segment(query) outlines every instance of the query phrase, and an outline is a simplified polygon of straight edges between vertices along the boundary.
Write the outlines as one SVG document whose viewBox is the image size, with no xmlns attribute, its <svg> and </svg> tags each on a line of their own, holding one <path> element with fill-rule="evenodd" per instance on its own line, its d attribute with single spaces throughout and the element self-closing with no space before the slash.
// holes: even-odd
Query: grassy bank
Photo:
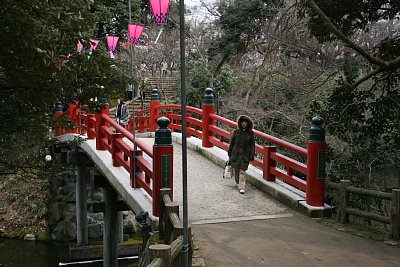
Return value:
<svg viewBox="0 0 400 267">
<path fill-rule="evenodd" d="M 12 174 L 14 175 L 0 176 L 0 237 L 19 238 L 23 238 L 25 234 L 35 234 L 40 240 L 46 237 L 48 205 L 49 193 L 49 181 L 44 175 L 28 174 Z"/>
</svg>

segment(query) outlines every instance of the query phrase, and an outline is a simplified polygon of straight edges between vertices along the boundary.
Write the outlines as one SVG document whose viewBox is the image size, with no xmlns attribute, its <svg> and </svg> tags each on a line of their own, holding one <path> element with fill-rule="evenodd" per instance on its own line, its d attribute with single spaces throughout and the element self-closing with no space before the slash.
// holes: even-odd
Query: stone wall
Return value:
<svg viewBox="0 0 400 267">
<path fill-rule="evenodd" d="M 62 173 L 59 177 L 56 177 L 57 181 L 54 181 L 55 192 L 54 201 L 50 206 L 49 212 L 50 214 L 51 230 L 51 239 L 54 240 L 67 242 L 76 240 L 76 186 L 76 177 L 73 170 Z M 93 213 L 90 203 L 98 203 L 103 201 L 103 192 L 102 188 L 95 188 L 94 183 L 92 179 L 88 179 L 87 184 L 88 219 L 88 234 L 89 240 L 102 240 L 103 228 L 104 221 L 103 217 L 103 213 Z M 138 224 L 134 218 L 134 214 L 130 211 L 125 211 L 123 214 L 124 236 L 129 235 L 131 236 L 137 232 L 139 228 Z"/>
</svg>

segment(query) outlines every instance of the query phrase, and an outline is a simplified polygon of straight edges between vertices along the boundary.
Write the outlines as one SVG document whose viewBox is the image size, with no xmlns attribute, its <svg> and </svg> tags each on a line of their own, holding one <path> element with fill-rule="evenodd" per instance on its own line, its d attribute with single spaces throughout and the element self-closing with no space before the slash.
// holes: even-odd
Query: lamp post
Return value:
<svg viewBox="0 0 400 267">
<path fill-rule="evenodd" d="M 186 129 L 187 124 L 186 107 L 186 75 L 185 52 L 185 19 L 184 15 L 185 11 L 185 7 L 184 0 L 180 0 L 179 3 L 180 25 L 180 50 L 181 72 L 181 100 L 182 128 L 182 179 L 183 189 L 182 187 L 183 195 L 183 246 L 182 250 L 183 256 L 183 261 L 184 267 L 189 267 L 189 253 L 188 230 L 188 205 L 187 182 L 187 133 Z"/>
</svg>

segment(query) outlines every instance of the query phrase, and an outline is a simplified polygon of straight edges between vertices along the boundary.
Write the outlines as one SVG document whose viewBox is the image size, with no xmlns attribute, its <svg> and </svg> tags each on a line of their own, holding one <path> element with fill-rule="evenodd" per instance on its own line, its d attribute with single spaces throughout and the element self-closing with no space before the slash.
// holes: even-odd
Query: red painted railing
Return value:
<svg viewBox="0 0 400 267">
<path fill-rule="evenodd" d="M 83 128 L 87 133 L 89 139 L 96 139 L 96 148 L 100 150 L 108 150 L 112 155 L 114 166 L 123 166 L 131 175 L 132 186 L 141 187 L 157 199 L 157 194 L 154 190 L 160 188 L 160 182 L 154 183 L 154 170 L 151 163 L 142 158 L 143 152 L 153 159 L 154 155 L 149 147 L 139 140 L 135 142 L 139 150 L 135 152 L 136 156 L 136 169 L 139 173 L 136 177 L 136 184 L 133 183 L 133 150 L 123 139 L 133 141 L 132 132 L 133 123 L 135 129 L 140 132 L 153 131 L 157 128 L 156 120 L 163 115 L 170 120 L 169 128 L 173 131 L 182 131 L 182 123 L 181 106 L 176 104 L 160 105 L 158 100 L 152 100 L 148 109 L 135 112 L 134 118 L 130 120 L 128 130 L 120 126 L 109 117 L 108 108 L 104 109 L 101 114 L 91 114 L 83 116 Z M 324 206 L 324 166 L 325 152 L 326 146 L 323 135 L 323 141 L 310 141 L 306 149 L 254 129 L 255 136 L 259 141 L 256 145 L 256 159 L 250 163 L 262 171 L 264 180 L 273 182 L 277 178 L 301 190 L 306 192 L 306 203 L 313 206 Z M 188 106 L 186 110 L 187 114 L 187 138 L 194 136 L 202 140 L 202 147 L 211 147 L 216 146 L 227 151 L 232 131 L 238 126 L 235 122 L 214 114 L 214 103 L 208 99 L 201 109 Z M 76 116 L 76 112 L 71 115 L 72 121 Z M 297 159 L 286 156 L 295 154 Z M 115 134 L 109 127 L 116 129 Z M 171 189 L 173 179 L 171 175 Z"/>
<path fill-rule="evenodd" d="M 71 104 L 70 109 L 66 114 L 56 112 L 56 118 L 61 118 L 64 114 L 72 121 L 75 127 L 65 130 L 61 127 L 56 127 L 56 136 L 70 133 L 74 133 L 78 134 L 81 128 L 82 133 L 86 133 L 89 140 L 96 139 L 96 150 L 106 150 L 112 155 L 112 166 L 117 167 L 123 167 L 130 175 L 131 186 L 137 188 L 142 188 L 153 198 L 153 216 L 159 216 L 159 190 L 161 187 L 161 180 L 153 174 L 160 172 L 153 169 L 153 159 L 155 156 L 153 152 L 153 148 L 137 138 L 135 141 L 136 151 L 133 150 L 133 134 L 129 131 L 120 125 L 109 116 L 109 109 L 108 105 L 98 114 L 91 114 L 81 113 L 75 104 Z M 146 154 L 151 160 L 149 161 L 142 155 Z M 136 174 L 136 180 L 134 176 L 134 169 Z M 154 152 L 158 151 L 156 148 Z M 172 181 L 169 183 L 172 185 Z"/>
<path fill-rule="evenodd" d="M 325 150 L 325 143 L 321 144 L 313 142 L 309 142 L 308 149 L 295 145 L 257 130 L 253 130 L 255 135 L 259 141 L 256 145 L 256 159 L 250 163 L 263 171 L 263 179 L 267 181 L 274 181 L 278 178 L 287 183 L 305 192 L 307 197 L 307 204 L 314 206 L 324 206 L 324 179 L 318 177 L 318 170 L 319 162 L 318 153 Z M 214 104 L 204 104 L 202 109 L 188 106 L 186 110 L 187 112 L 187 137 L 194 136 L 201 139 L 204 147 L 211 147 L 216 146 L 227 151 L 232 132 L 237 126 L 236 122 L 214 114 Z M 150 109 L 139 111 L 135 113 L 135 128 L 142 132 L 149 131 L 159 116 L 165 116 L 171 120 L 169 127 L 172 131 L 180 132 L 182 129 L 181 122 L 182 118 L 181 113 L 181 106 L 176 104 L 170 104 L 166 105 L 154 105 Z M 291 154 L 302 160 L 294 159 L 284 154 Z M 154 113 L 156 117 L 149 115 Z"/>
</svg>

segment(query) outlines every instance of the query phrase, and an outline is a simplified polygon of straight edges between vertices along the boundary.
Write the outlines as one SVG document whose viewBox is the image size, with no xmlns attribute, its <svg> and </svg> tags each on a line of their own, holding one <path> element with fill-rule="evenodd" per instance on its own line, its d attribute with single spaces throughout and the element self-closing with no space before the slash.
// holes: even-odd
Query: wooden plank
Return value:
<svg viewBox="0 0 400 267">
<path fill-rule="evenodd" d="M 382 192 L 368 189 L 353 187 L 354 186 L 350 186 L 347 188 L 348 192 L 352 193 L 374 197 L 384 199 L 391 200 L 392 196 L 390 193 Z"/>
<path fill-rule="evenodd" d="M 390 218 L 386 216 L 383 216 L 376 214 L 368 212 L 353 208 L 346 208 L 345 212 L 350 215 L 366 218 L 387 224 L 391 223 L 390 222 Z"/>
</svg>

